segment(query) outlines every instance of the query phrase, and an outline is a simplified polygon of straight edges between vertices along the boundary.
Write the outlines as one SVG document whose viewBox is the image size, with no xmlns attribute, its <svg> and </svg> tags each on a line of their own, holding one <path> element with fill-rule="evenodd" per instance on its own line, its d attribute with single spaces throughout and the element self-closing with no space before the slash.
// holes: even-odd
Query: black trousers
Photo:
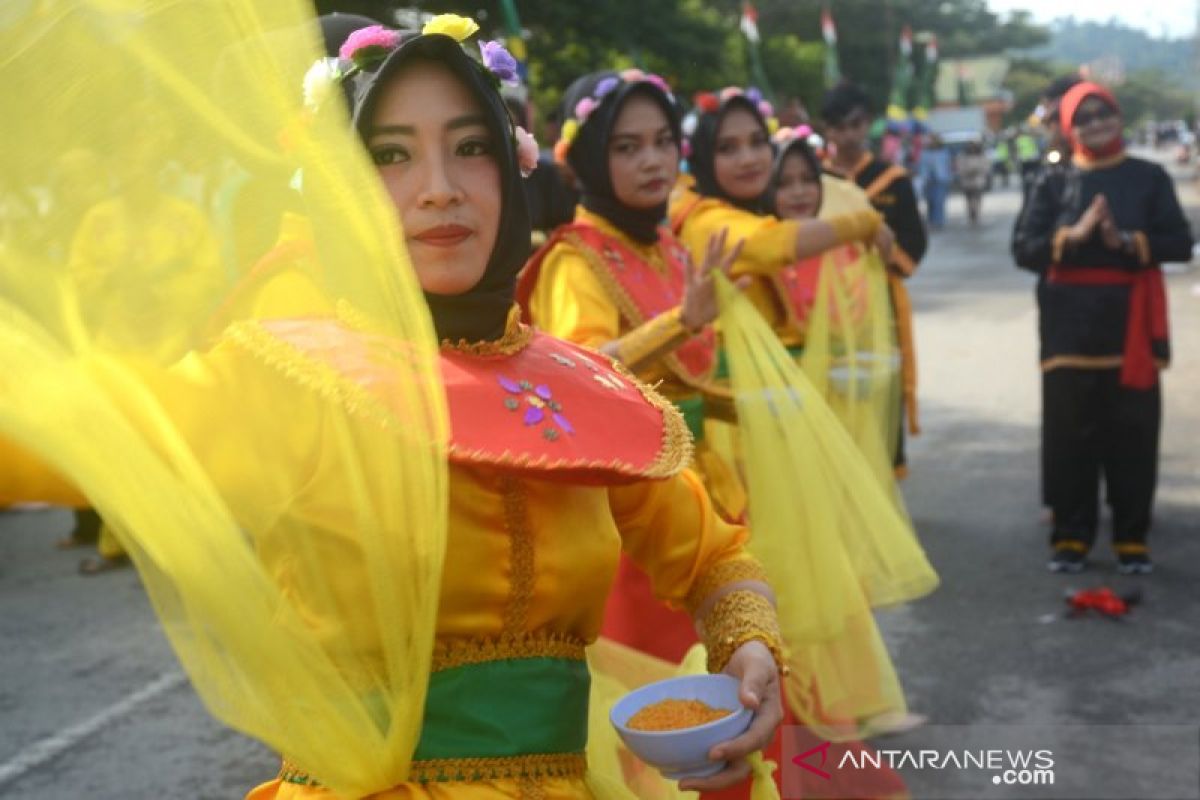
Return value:
<svg viewBox="0 0 1200 800">
<path fill-rule="evenodd" d="M 1161 391 L 1158 385 L 1148 390 L 1127 389 L 1119 385 L 1119 369 L 1090 370 L 1062 368 L 1043 373 L 1043 405 L 1044 467 L 1055 519 L 1051 543 L 1072 540 L 1091 546 L 1096 539 L 1101 479 L 1105 483 L 1108 501 L 1112 508 L 1114 544 L 1144 544 L 1150 526 L 1156 485 L 1161 414 Z"/>
</svg>

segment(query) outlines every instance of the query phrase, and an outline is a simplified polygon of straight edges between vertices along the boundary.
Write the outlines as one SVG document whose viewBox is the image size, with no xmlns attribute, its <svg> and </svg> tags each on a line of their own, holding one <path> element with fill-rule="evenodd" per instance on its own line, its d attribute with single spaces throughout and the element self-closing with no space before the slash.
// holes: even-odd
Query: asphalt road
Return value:
<svg viewBox="0 0 1200 800">
<path fill-rule="evenodd" d="M 881 622 L 914 710 L 928 716 L 932 725 L 1077 725 L 1136 739 L 1133 727 L 1120 732 L 1103 726 L 1161 724 L 1198 725 L 1200 711 L 1200 402 L 1200 271 L 1181 269 L 1169 274 L 1175 362 L 1165 381 L 1165 422 L 1156 523 L 1151 540 L 1158 571 L 1151 577 L 1119 579 L 1106 546 L 1098 547 L 1090 571 L 1070 578 L 1046 573 L 1047 529 L 1039 520 L 1037 456 L 1039 389 L 1032 279 L 1012 266 L 1006 247 L 1018 194 L 1010 188 L 986 196 L 981 226 L 967 225 L 961 197 L 952 197 L 949 227 L 935 235 L 931 252 L 910 284 L 917 316 L 923 434 L 909 443 L 912 474 L 904 489 L 917 529 L 944 583 L 936 594 L 909 607 L 881 613 Z M 121 800 L 153 797 L 236 798 L 278 768 L 274 755 L 210 719 L 182 677 L 132 571 L 82 578 L 75 573 L 80 554 L 52 548 L 71 523 L 63 511 L 0 513 L 0 798 Z M 1165 759 L 1155 748 L 1131 746 L 1123 757 L 1147 797 L 1198 796 L 1200 779 L 1188 760 Z M 1145 600 L 1123 621 L 1062 618 L 1064 589 L 1142 586 Z M 1199 232 L 1200 194 L 1189 187 L 1182 192 Z M 888 740 L 919 744 L 932 727 Z M 915 781 L 914 796 L 935 796 Z"/>
</svg>

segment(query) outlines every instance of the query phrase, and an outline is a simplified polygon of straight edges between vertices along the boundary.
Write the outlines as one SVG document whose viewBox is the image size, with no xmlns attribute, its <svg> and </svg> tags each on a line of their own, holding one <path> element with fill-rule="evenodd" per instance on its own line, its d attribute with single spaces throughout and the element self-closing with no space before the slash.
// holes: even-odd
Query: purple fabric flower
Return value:
<svg viewBox="0 0 1200 800">
<path fill-rule="evenodd" d="M 751 87 L 745 92 L 745 96 L 752 102 L 756 104 L 762 100 L 763 100 L 763 96 L 760 90 L 755 87 Z"/>
<path fill-rule="evenodd" d="M 601 99 L 616 88 L 620 82 L 616 76 L 609 76 L 598 82 L 593 92 L 593 96 L 597 99 Z"/>
<path fill-rule="evenodd" d="M 558 413 L 553 413 L 552 416 L 553 420 L 569 435 L 574 435 L 575 431 L 573 427 L 565 417 Z"/>
<path fill-rule="evenodd" d="M 512 83 L 517 81 L 517 61 L 498 40 L 479 42 L 481 54 L 484 66 L 498 78 L 503 81 Z"/>
</svg>

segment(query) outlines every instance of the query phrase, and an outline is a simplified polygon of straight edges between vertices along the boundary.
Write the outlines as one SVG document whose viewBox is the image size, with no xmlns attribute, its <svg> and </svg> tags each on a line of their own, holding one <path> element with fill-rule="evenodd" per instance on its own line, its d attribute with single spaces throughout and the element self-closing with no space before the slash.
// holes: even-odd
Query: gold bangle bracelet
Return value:
<svg viewBox="0 0 1200 800">
<path fill-rule="evenodd" d="M 781 674 L 787 674 L 780 631 L 775 609 L 769 599 L 761 593 L 750 590 L 739 590 L 720 597 L 703 621 L 704 641 L 708 654 L 708 670 L 713 673 L 722 671 L 736 650 L 748 642 L 755 640 L 762 642 L 772 654 Z"/>
</svg>

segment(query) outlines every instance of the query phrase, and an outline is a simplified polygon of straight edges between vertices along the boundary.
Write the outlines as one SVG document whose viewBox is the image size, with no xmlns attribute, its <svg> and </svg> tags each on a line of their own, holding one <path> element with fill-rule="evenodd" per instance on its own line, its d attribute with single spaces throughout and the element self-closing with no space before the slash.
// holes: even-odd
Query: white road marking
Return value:
<svg viewBox="0 0 1200 800">
<path fill-rule="evenodd" d="M 161 676 L 83 721 L 63 729 L 24 748 L 10 759 L 0 764 L 0 788 L 18 779 L 76 745 L 99 730 L 133 711 L 137 706 L 187 683 L 186 677 L 182 672 L 172 671 Z"/>
</svg>

